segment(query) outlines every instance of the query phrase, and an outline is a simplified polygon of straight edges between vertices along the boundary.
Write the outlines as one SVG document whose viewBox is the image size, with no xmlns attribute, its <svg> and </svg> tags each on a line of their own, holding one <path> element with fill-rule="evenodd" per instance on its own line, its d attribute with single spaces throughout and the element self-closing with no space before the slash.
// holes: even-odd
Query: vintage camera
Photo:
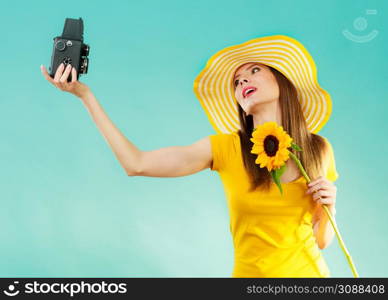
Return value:
<svg viewBox="0 0 388 300">
<path fill-rule="evenodd" d="M 83 31 L 84 31 L 82 18 L 76 19 L 66 18 L 62 35 L 54 38 L 54 45 L 51 60 L 51 65 L 49 68 L 49 75 L 53 78 L 58 67 L 62 63 L 64 63 L 65 67 L 70 63 L 77 71 L 77 81 L 81 74 L 86 74 L 88 70 L 89 61 L 88 57 L 89 53 L 89 45 L 83 44 Z M 67 82 L 71 81 L 72 74 L 70 73 Z"/>
</svg>

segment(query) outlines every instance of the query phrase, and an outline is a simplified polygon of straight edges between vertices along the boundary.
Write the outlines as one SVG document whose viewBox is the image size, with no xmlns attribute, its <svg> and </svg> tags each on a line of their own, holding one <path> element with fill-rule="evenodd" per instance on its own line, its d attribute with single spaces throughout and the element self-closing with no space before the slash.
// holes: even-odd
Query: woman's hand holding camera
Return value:
<svg viewBox="0 0 388 300">
<path fill-rule="evenodd" d="M 63 63 L 58 66 L 56 73 L 52 79 L 43 65 L 41 66 L 41 70 L 45 78 L 56 87 L 63 91 L 69 92 L 82 99 L 87 95 L 90 91 L 89 87 L 85 84 L 77 80 L 77 73 L 76 69 L 69 64 L 65 68 Z M 69 78 L 70 72 L 72 76 L 72 80 L 69 82 L 67 82 L 68 76 Z"/>
</svg>

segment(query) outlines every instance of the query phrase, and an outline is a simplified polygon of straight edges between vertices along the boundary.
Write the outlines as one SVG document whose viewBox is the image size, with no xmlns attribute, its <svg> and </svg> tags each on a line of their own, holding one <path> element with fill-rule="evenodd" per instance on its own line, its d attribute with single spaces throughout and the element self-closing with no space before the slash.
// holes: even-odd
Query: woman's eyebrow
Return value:
<svg viewBox="0 0 388 300">
<path fill-rule="evenodd" d="M 259 65 L 256 63 L 254 63 L 252 64 L 245 69 L 245 71 L 256 65 Z M 235 79 L 241 75 L 237 75 L 233 78 Z"/>
</svg>

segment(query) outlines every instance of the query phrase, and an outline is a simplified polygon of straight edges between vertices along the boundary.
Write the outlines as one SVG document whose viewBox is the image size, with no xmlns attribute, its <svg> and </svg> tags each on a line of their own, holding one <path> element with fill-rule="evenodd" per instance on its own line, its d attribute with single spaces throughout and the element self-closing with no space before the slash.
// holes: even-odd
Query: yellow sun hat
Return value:
<svg viewBox="0 0 388 300">
<path fill-rule="evenodd" d="M 290 37 L 283 35 L 272 35 L 253 39 L 238 45 L 227 47 L 219 51 L 208 60 L 206 65 L 194 81 L 194 92 L 206 113 L 210 122 L 217 133 L 228 133 L 235 132 L 240 129 L 237 106 L 237 102 L 231 82 L 235 71 L 240 65 L 250 62 L 255 62 L 264 64 L 274 68 L 283 74 L 293 83 L 297 90 L 298 96 L 309 131 L 316 134 L 326 123 L 331 115 L 332 107 L 330 95 L 319 86 L 317 79 L 317 70 L 312 57 L 301 43 Z"/>
</svg>

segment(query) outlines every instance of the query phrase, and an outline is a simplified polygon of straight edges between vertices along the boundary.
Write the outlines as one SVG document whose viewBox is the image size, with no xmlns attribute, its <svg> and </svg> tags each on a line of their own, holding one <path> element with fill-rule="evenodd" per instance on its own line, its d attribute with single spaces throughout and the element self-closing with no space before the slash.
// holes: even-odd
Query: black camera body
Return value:
<svg viewBox="0 0 388 300">
<path fill-rule="evenodd" d="M 75 19 L 66 18 L 62 35 L 54 38 L 54 45 L 51 60 L 51 64 L 49 68 L 49 74 L 53 79 L 58 66 L 62 63 L 64 63 L 65 67 L 70 63 L 77 71 L 77 81 L 81 74 L 86 74 L 88 70 L 89 61 L 88 57 L 89 53 L 89 45 L 84 44 L 83 39 L 83 18 Z M 72 74 L 70 73 L 67 82 L 71 81 Z"/>
</svg>

